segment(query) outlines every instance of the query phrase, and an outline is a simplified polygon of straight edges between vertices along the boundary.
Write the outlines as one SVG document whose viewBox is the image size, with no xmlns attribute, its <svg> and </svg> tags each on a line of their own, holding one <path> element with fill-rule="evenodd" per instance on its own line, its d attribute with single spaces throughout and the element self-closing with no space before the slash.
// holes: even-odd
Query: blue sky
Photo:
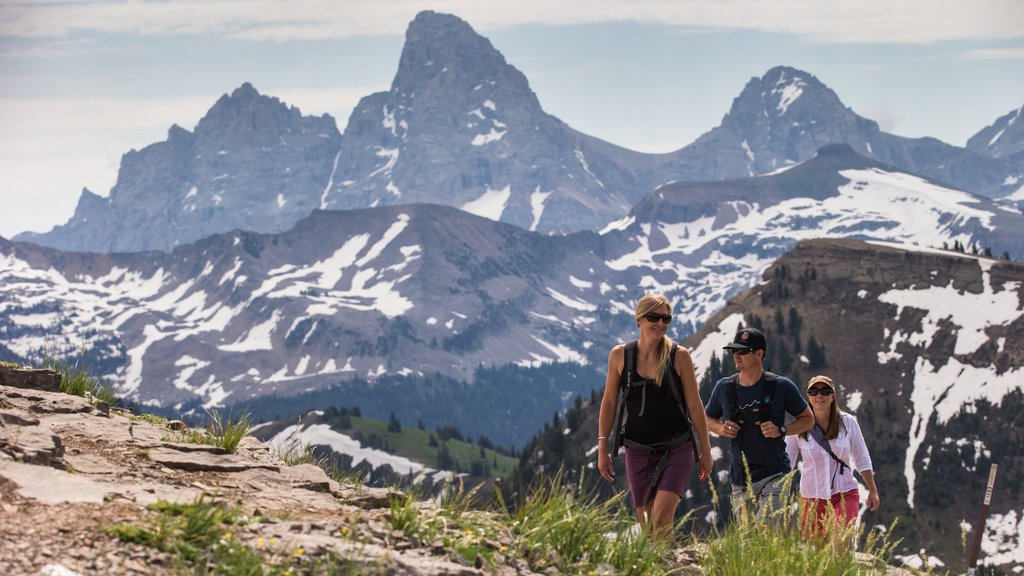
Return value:
<svg viewBox="0 0 1024 576">
<path fill-rule="evenodd" d="M 259 90 L 311 114 L 331 113 L 343 131 L 352 108 L 362 96 L 388 89 L 397 67 L 407 24 L 423 8 L 453 14 L 467 21 L 525 74 L 545 110 L 581 131 L 642 152 L 676 150 L 717 125 L 747 81 L 777 65 L 793 66 L 815 75 L 857 113 L 877 121 L 884 130 L 907 137 L 932 136 L 957 146 L 997 118 L 1024 105 L 1024 3 L 1017 0 L 776 0 L 534 0 L 512 1 L 444 0 L 428 3 L 415 0 L 105 0 L 0 0 L 0 200 L 4 207 L 0 236 L 47 230 L 70 218 L 83 186 L 105 197 L 114 183 L 121 154 L 165 139 L 171 123 L 191 130 L 218 97 L 249 81 Z"/>
</svg>

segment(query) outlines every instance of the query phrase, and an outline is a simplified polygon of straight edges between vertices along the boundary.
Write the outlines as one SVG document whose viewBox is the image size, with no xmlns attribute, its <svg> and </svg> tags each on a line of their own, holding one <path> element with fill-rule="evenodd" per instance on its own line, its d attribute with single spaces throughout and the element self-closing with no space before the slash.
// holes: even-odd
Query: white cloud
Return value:
<svg viewBox="0 0 1024 576">
<path fill-rule="evenodd" d="M 929 43 L 947 40 L 1021 38 L 1024 4 L 1015 0 L 982 0 L 936 4 L 929 0 L 910 0 L 895 3 L 887 0 L 839 1 L 801 0 L 764 1 L 760 0 L 567 0 L 555 3 L 545 0 L 525 0 L 496 3 L 471 0 L 440 0 L 429 3 L 418 0 L 348 0 L 339 3 L 328 0 L 189 0 L 149 1 L 109 1 L 68 3 L 26 2 L 0 7 L 0 35 L 28 38 L 63 37 L 75 31 L 167 35 L 209 34 L 253 40 L 283 41 L 401 34 L 418 11 L 428 9 L 455 14 L 469 22 L 478 32 L 531 24 L 556 25 L 619 22 L 637 22 L 701 28 L 743 29 L 795 34 L 820 42 L 849 43 Z"/>
<path fill-rule="evenodd" d="M 975 49 L 964 52 L 958 59 L 971 61 L 972 60 L 1024 60 L 1024 48 L 1009 48 L 1003 49 L 994 48 L 990 49 Z"/>
</svg>

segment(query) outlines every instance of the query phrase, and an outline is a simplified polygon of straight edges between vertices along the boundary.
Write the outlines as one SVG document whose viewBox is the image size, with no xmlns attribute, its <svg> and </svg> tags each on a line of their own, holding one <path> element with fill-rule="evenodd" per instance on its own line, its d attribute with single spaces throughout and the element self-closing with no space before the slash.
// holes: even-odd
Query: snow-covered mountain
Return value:
<svg viewBox="0 0 1024 576">
<path fill-rule="evenodd" d="M 390 90 L 365 97 L 354 110 L 341 137 L 332 117 L 308 117 L 246 84 L 218 100 L 192 133 L 174 125 L 166 141 L 124 155 L 117 184 L 105 198 L 84 190 L 75 214 L 66 224 L 44 234 L 20 234 L 16 239 L 69 250 L 109 251 L 165 250 L 215 234 L 237 229 L 259 232 L 283 232 L 314 209 L 347 209 L 426 202 L 444 204 L 532 231 L 559 233 L 599 229 L 627 214 L 632 206 L 654 188 L 674 181 L 709 181 L 761 175 L 808 160 L 824 145 L 843 143 L 865 156 L 955 188 L 998 199 L 1024 193 L 1024 159 L 994 150 L 958 148 L 931 138 L 907 139 L 882 132 L 876 123 L 848 109 L 834 92 L 809 73 L 781 65 L 748 82 L 719 125 L 677 152 L 656 155 L 634 152 L 581 133 L 543 111 L 525 76 L 483 37 L 458 17 L 428 11 L 419 14 L 409 25 L 402 55 Z M 1007 131 L 999 142 L 1022 142 Z"/>
<path fill-rule="evenodd" d="M 874 164 L 844 147 L 832 147 L 807 162 L 776 175 L 732 181 L 668 185 L 649 195 L 624 219 L 602 232 L 547 236 L 439 205 L 404 205 L 352 211 L 317 211 L 283 234 L 227 233 L 163 253 L 104 254 L 66 253 L 29 244 L 0 241 L 0 333 L 12 354 L 38 362 L 44 354 L 76 356 L 86 342 L 91 360 L 122 393 L 141 402 L 171 405 L 195 398 L 212 405 L 272 394 L 290 395 L 358 377 L 372 380 L 382 375 L 440 375 L 468 381 L 479 366 L 535 366 L 551 362 L 602 363 L 605 345 L 629 334 L 633 302 L 642 291 L 662 291 L 677 300 L 676 336 L 687 336 L 724 306 L 730 296 L 755 284 L 763 270 L 801 239 L 827 236 L 884 240 L 933 247 L 965 245 L 1018 255 L 1024 252 L 1024 217 L 1020 212 Z"/>
</svg>

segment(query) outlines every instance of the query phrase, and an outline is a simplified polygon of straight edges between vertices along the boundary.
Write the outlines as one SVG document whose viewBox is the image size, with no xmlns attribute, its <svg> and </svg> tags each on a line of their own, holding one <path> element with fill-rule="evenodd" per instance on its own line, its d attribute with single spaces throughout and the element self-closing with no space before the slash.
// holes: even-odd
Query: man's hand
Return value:
<svg viewBox="0 0 1024 576">
<path fill-rule="evenodd" d="M 763 435 L 766 438 L 778 438 L 782 436 L 780 428 L 770 420 L 764 420 L 759 425 Z"/>
<path fill-rule="evenodd" d="M 730 420 L 727 420 L 722 423 L 722 431 L 720 435 L 732 439 L 737 438 L 740 430 L 740 424 Z"/>
</svg>

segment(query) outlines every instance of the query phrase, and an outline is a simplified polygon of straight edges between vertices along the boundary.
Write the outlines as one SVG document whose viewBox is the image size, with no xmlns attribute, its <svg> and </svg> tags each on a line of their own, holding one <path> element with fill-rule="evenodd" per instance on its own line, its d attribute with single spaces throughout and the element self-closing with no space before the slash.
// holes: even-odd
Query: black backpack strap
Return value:
<svg viewBox="0 0 1024 576">
<path fill-rule="evenodd" d="M 625 427 L 626 411 L 625 406 L 627 393 L 631 385 L 636 366 L 636 353 L 638 341 L 634 340 L 624 345 L 624 360 L 623 367 L 620 377 L 616 413 L 611 433 L 612 458 L 617 457 L 620 448 L 623 444 L 623 434 Z"/>
<path fill-rule="evenodd" d="M 738 421 L 740 415 L 740 411 L 738 405 L 736 388 L 738 380 L 738 374 L 733 374 L 727 378 L 725 383 L 726 387 L 727 410 L 726 419 L 729 420 Z"/>
<path fill-rule="evenodd" d="M 693 446 L 693 452 L 695 461 L 699 461 L 701 450 L 700 442 L 693 430 L 693 424 L 686 406 L 685 394 L 682 388 L 683 384 L 675 369 L 674 362 L 674 358 L 679 345 L 674 343 L 670 351 L 668 366 L 669 373 L 669 385 L 683 418 L 687 425 L 687 433 L 691 442 Z"/>
</svg>

